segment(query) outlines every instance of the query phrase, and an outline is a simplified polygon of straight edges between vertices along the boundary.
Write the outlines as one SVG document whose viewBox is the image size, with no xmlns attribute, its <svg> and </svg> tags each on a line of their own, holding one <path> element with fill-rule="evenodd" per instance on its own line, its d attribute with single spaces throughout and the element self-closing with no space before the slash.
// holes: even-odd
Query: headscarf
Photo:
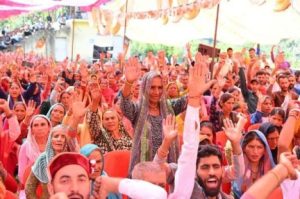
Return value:
<svg viewBox="0 0 300 199">
<path fill-rule="evenodd" d="M 52 128 L 52 129 L 48 137 L 48 139 L 45 152 L 42 153 L 38 158 L 35 163 L 32 167 L 32 171 L 35 176 L 40 182 L 44 183 L 48 183 L 47 168 L 48 165 L 52 158 L 56 155 L 54 150 L 52 146 L 52 140 L 54 132 L 61 130 L 66 134 L 65 146 L 64 147 L 63 152 L 67 151 L 67 134 L 68 130 L 65 126 L 61 125 L 57 125 L 56 127 Z"/>
<path fill-rule="evenodd" d="M 11 110 L 13 109 L 15 103 L 11 96 L 9 95 L 8 94 L 7 101 Z M 22 95 L 21 93 L 17 98 L 17 102 L 24 102 L 22 103 L 26 104 L 25 100 Z"/>
<path fill-rule="evenodd" d="M 57 103 L 53 105 L 52 105 L 46 115 L 46 116 L 51 122 L 51 114 L 54 108 L 59 105 L 63 107 L 64 111 L 64 116 L 66 114 L 66 110 L 65 106 L 61 103 Z"/>
<path fill-rule="evenodd" d="M 51 123 L 49 119 L 46 116 L 42 115 L 38 114 L 40 115 L 36 115 L 31 119 L 30 124 L 28 128 L 28 133 L 27 138 L 24 144 L 26 144 L 27 145 L 26 150 L 27 157 L 29 158 L 31 162 L 35 162 L 37 158 L 38 158 L 41 153 L 40 151 L 37 143 L 34 136 L 32 134 L 32 125 L 35 119 L 39 117 L 42 118 L 44 118 L 48 123 L 51 130 Z"/>
<path fill-rule="evenodd" d="M 102 153 L 101 154 L 101 150 L 97 145 L 93 144 L 88 144 L 84 145 L 80 150 L 80 153 L 86 157 L 90 156 L 90 155 L 93 151 L 98 150 L 100 152 L 102 160 L 102 169 L 100 173 L 102 174 L 103 173 L 104 165 L 104 157 Z"/>
<path fill-rule="evenodd" d="M 257 130 L 254 130 L 247 133 L 244 137 L 241 142 L 242 147 L 245 143 L 245 139 L 250 132 L 255 132 L 256 134 L 259 138 L 264 144 L 265 148 L 265 152 L 263 156 L 260 161 L 262 161 L 262 164 L 259 164 L 259 177 L 261 177 L 268 171 L 272 169 L 275 165 L 275 164 L 272 157 L 271 151 L 268 145 L 266 138 L 263 133 Z M 248 188 L 252 185 L 251 178 L 251 173 L 250 164 L 249 160 L 245 154 L 244 156 L 245 168 L 245 172 L 243 176 L 235 180 L 233 184 L 233 191 L 235 195 L 239 198 L 243 194 L 242 192 L 243 187 L 241 186 L 245 186 Z"/>
<path fill-rule="evenodd" d="M 272 133 L 270 132 L 273 128 L 273 130 L 277 130 L 279 133 L 281 128 L 282 127 L 278 127 L 269 122 L 264 122 L 266 123 L 261 124 L 259 130 L 260 131 L 264 134 L 266 138 L 268 137 L 269 133 Z M 278 147 L 274 148 L 276 149 L 270 149 L 272 154 L 273 159 L 275 164 L 277 164 Z M 275 131 L 271 132 L 273 133 Z"/>
<path fill-rule="evenodd" d="M 149 161 L 153 157 L 152 150 L 153 147 L 152 142 L 152 138 L 151 125 L 149 121 L 149 92 L 151 88 L 152 80 L 156 77 L 162 77 L 155 71 L 150 71 L 144 75 L 140 86 L 138 118 L 135 127 L 135 131 L 133 141 L 132 153 L 129 170 L 130 172 L 136 164 L 141 161 Z M 170 114 L 174 115 L 174 112 L 170 104 L 168 104 L 164 89 L 159 102 L 160 109 L 160 113 L 162 118 L 166 118 Z M 176 162 L 177 157 L 176 156 L 176 147 L 171 145 L 170 152 L 170 157 L 172 161 Z"/>
</svg>

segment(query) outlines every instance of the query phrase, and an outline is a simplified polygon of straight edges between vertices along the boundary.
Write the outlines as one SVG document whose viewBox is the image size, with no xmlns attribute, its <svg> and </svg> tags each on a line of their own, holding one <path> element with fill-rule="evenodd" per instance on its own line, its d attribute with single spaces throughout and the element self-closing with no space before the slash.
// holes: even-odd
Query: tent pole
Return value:
<svg viewBox="0 0 300 199">
<path fill-rule="evenodd" d="M 217 6 L 216 17 L 215 25 L 214 38 L 213 50 L 212 59 L 211 66 L 210 64 L 211 77 L 213 77 L 213 67 L 215 62 L 216 50 L 217 35 L 218 27 L 219 16 L 219 12 L 220 2 Z"/>
<path fill-rule="evenodd" d="M 74 24 L 75 19 L 73 17 L 72 22 L 72 38 L 71 42 L 72 40 L 71 45 L 71 61 L 73 61 L 74 46 L 74 36 L 75 22 Z"/>
<path fill-rule="evenodd" d="M 125 43 L 126 37 L 127 23 L 127 16 L 128 4 L 128 0 L 126 0 L 125 9 L 125 17 L 124 26 L 123 41 L 123 49 L 124 57 L 126 56 L 124 52 L 124 46 L 126 45 Z M 123 67 L 124 62 L 120 67 L 121 71 L 124 72 L 124 65 Z"/>
<path fill-rule="evenodd" d="M 125 19 L 124 26 L 123 41 L 123 48 L 125 44 L 126 31 L 127 27 L 127 19 L 126 15 L 127 15 L 128 4 L 128 0 L 126 0 L 125 11 Z"/>
</svg>

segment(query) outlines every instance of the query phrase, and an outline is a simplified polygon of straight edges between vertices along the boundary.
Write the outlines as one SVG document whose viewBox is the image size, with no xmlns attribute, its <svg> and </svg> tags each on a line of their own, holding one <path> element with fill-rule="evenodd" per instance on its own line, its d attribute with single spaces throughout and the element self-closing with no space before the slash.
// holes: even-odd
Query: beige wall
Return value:
<svg viewBox="0 0 300 199">
<path fill-rule="evenodd" d="M 82 59 L 85 59 L 91 62 L 93 54 L 93 45 L 104 46 L 113 46 L 115 51 L 111 52 L 116 56 L 120 52 L 122 51 L 122 37 L 105 36 L 101 36 L 97 34 L 97 30 L 93 27 L 90 26 L 87 20 L 76 19 L 68 21 L 66 26 L 57 31 L 52 30 L 40 31 L 29 37 L 24 40 L 21 45 L 25 50 L 25 52 L 33 51 L 43 56 L 50 56 L 57 57 L 56 53 L 64 54 L 69 57 L 69 59 L 73 58 L 73 60 L 76 59 L 76 55 L 79 53 Z M 45 38 L 46 42 L 45 47 L 38 49 L 36 47 L 36 41 L 41 37 Z M 66 46 L 57 46 L 63 41 L 61 40 L 66 40 Z"/>
</svg>

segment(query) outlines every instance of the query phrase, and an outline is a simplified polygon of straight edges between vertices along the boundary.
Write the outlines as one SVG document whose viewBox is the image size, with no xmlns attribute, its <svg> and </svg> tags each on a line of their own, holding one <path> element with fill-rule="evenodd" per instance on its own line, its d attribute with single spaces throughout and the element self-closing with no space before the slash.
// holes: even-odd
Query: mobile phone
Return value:
<svg viewBox="0 0 300 199">
<path fill-rule="evenodd" d="M 22 61 L 22 66 L 30 68 L 32 68 L 34 64 L 31 62 L 26 61 Z"/>
</svg>

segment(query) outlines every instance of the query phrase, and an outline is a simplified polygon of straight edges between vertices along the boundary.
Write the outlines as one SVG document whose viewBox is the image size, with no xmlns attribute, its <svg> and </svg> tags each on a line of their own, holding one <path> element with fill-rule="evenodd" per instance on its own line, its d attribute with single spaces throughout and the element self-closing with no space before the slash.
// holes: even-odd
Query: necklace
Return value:
<svg viewBox="0 0 300 199">
<path fill-rule="evenodd" d="M 151 110 L 155 110 L 153 111 L 159 110 L 159 107 L 156 103 L 155 105 L 149 104 L 149 109 Z"/>
</svg>

